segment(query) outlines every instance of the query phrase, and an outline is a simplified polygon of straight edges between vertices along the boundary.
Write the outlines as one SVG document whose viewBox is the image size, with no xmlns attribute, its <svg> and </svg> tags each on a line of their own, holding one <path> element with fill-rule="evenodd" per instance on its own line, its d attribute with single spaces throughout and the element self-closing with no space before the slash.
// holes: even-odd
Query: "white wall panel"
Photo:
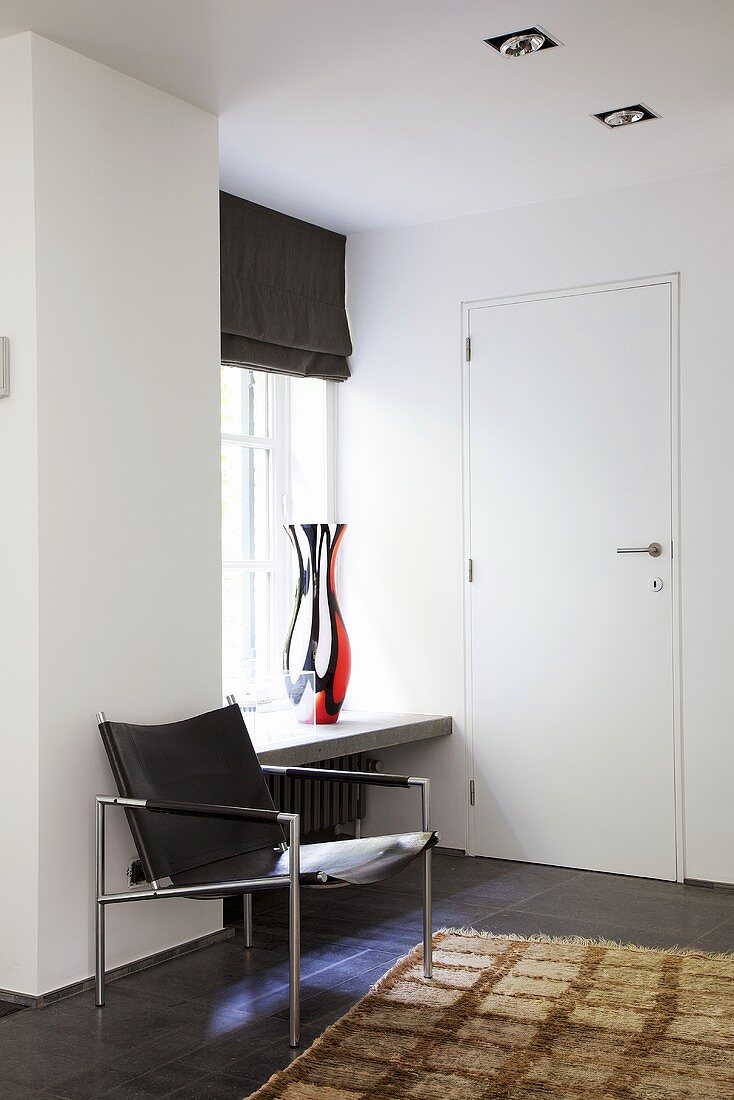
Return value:
<svg viewBox="0 0 734 1100">
<path fill-rule="evenodd" d="M 354 673 L 348 705 L 453 713 L 458 731 L 452 741 L 384 755 L 390 766 L 429 772 L 436 780 L 435 819 L 447 845 L 465 844 L 465 804 L 462 597 L 463 571 L 461 501 L 461 301 L 616 281 L 669 272 L 681 272 L 682 626 L 682 668 L 686 873 L 689 877 L 734 882 L 734 803 L 732 799 L 734 688 L 734 598 L 730 583 L 730 548 L 734 543 L 734 435 L 731 428 L 734 399 L 731 341 L 731 257 L 734 244 L 734 172 L 728 169 L 445 222 L 352 236 L 348 245 L 349 306 L 355 346 L 352 379 L 340 388 L 340 519 L 352 525 L 343 556 L 343 607 L 354 650 Z M 371 802 L 382 823 L 385 800 L 395 796 L 382 794 Z"/>
</svg>

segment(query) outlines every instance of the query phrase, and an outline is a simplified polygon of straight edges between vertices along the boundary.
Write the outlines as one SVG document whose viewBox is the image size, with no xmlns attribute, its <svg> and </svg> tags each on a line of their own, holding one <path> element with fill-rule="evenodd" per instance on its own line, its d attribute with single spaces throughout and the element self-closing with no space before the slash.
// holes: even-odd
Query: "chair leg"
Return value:
<svg viewBox="0 0 734 1100">
<path fill-rule="evenodd" d="M 291 888 L 290 909 L 290 974 L 289 997 L 289 1045 L 294 1048 L 300 1046 L 300 901 L 297 889 Z"/>
<path fill-rule="evenodd" d="M 105 905 L 98 900 L 105 893 L 105 808 L 102 803 L 96 802 L 96 862 L 95 885 L 96 890 L 95 915 L 95 1003 L 98 1008 L 104 1006 L 105 1000 Z"/>
<path fill-rule="evenodd" d="M 95 935 L 95 1003 L 97 1007 L 103 1007 L 105 1003 L 105 906 L 97 901 L 96 906 Z"/>
<path fill-rule="evenodd" d="M 252 894 L 243 894 L 244 925 L 244 947 L 248 948 L 252 947 L 253 941 L 253 909 Z"/>
<path fill-rule="evenodd" d="M 424 869 L 423 896 L 423 969 L 425 978 L 432 978 L 433 974 L 432 941 L 432 872 L 431 861 L 432 853 L 429 848 L 423 853 Z"/>
<path fill-rule="evenodd" d="M 300 1046 L 300 871 L 300 852 L 299 819 L 295 814 L 290 822 L 289 871 L 290 876 L 289 895 L 289 940 L 290 946 L 289 969 L 289 1045 L 293 1048 Z"/>
<path fill-rule="evenodd" d="M 423 969 L 425 978 L 432 978 L 433 974 L 432 937 L 432 852 L 429 847 L 423 854 Z M 421 786 L 422 824 L 424 832 L 431 832 L 430 780 L 426 778 L 419 781 Z"/>
</svg>

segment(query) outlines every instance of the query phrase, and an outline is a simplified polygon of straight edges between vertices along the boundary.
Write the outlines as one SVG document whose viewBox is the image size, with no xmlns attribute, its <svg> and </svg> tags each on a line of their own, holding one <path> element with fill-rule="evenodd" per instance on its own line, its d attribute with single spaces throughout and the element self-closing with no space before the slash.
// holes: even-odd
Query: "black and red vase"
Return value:
<svg viewBox="0 0 734 1100">
<path fill-rule="evenodd" d="M 316 524 L 286 525 L 286 530 L 293 545 L 297 560 L 298 572 L 294 607 L 284 646 L 284 666 L 286 689 L 299 721 L 307 723 L 328 724 L 337 722 L 345 697 L 351 670 L 351 648 L 339 606 L 335 585 L 336 559 L 347 524 Z"/>
</svg>

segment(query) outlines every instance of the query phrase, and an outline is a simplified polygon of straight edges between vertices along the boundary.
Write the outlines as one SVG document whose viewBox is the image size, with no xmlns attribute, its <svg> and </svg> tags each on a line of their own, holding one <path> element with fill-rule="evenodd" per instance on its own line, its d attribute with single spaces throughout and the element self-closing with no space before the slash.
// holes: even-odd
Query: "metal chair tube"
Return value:
<svg viewBox="0 0 734 1100">
<path fill-rule="evenodd" d="M 300 868 L 300 822 L 299 815 L 289 815 L 289 874 L 290 878 L 289 899 L 289 939 L 290 947 L 289 970 L 289 1045 L 293 1048 L 300 1046 Z"/>
<path fill-rule="evenodd" d="M 96 807 L 96 869 L 95 880 L 96 886 L 95 909 L 95 1003 L 98 1008 L 105 1005 L 105 906 L 100 900 L 105 890 L 105 805 L 97 800 Z"/>
<path fill-rule="evenodd" d="M 407 776 L 384 773 L 366 772 L 327 768 L 317 768 L 297 766 L 285 766 L 261 764 L 262 772 L 267 775 L 276 775 L 340 783 L 389 787 L 400 787 L 407 788 L 416 781 Z"/>
<path fill-rule="evenodd" d="M 431 848 L 427 848 L 422 855 L 423 865 L 423 969 L 425 978 L 432 978 L 433 974 L 432 941 L 432 853 Z M 411 784 L 418 783 L 421 789 L 422 827 L 424 832 L 430 832 L 430 779 L 422 779 L 418 781 L 411 779 Z"/>
<path fill-rule="evenodd" d="M 164 899 L 168 897 L 183 898 L 207 897 L 213 899 L 219 898 L 226 894 L 250 892 L 254 890 L 288 887 L 290 883 L 289 875 L 278 875 L 255 879 L 219 881 L 196 885 L 180 886 L 156 886 L 148 890 L 144 889 L 128 890 L 122 893 L 112 893 L 101 895 L 98 900 L 104 905 L 129 903 L 129 902 Z"/>
<path fill-rule="evenodd" d="M 248 948 L 252 947 L 253 941 L 253 901 L 251 892 L 243 895 L 243 912 L 244 922 L 243 926 L 244 932 L 244 947 Z"/>
</svg>

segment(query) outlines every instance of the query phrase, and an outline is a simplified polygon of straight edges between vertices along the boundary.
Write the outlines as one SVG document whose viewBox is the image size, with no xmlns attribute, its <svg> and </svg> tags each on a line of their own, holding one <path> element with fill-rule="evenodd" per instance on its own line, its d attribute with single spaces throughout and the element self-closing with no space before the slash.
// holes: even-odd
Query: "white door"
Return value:
<svg viewBox="0 0 734 1100">
<path fill-rule="evenodd" d="M 474 577 L 469 587 L 469 645 L 475 800 L 471 819 L 474 854 L 667 879 L 676 878 L 673 684 L 672 469 L 672 283 L 664 282 L 617 289 L 598 289 L 474 307 L 467 311 L 472 353 L 468 368 L 468 532 Z M 661 554 L 618 553 L 618 548 L 641 548 L 660 543 Z"/>
</svg>

